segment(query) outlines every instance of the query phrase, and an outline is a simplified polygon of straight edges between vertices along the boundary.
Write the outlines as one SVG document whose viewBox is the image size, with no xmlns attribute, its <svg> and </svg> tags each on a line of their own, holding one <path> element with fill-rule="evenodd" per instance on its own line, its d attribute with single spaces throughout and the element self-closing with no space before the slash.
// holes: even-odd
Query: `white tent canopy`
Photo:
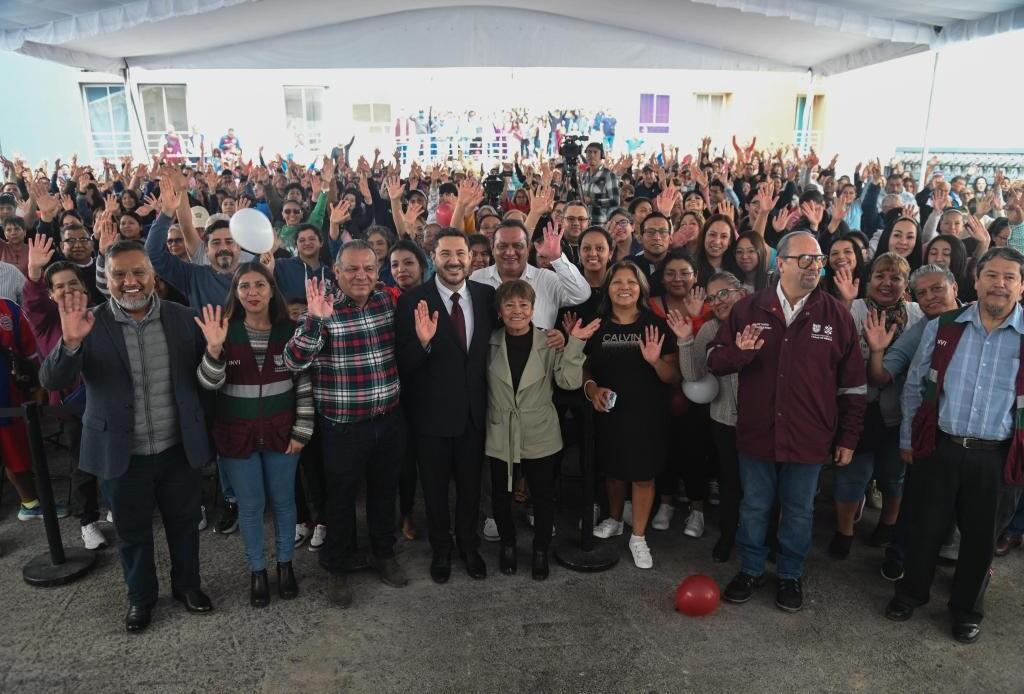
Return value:
<svg viewBox="0 0 1024 694">
<path fill-rule="evenodd" d="M 0 4 L 0 48 L 86 69 L 115 72 L 125 68 L 349 68 L 372 67 L 601 67 L 810 71 L 819 75 L 832 74 L 958 42 L 1024 28 L 1024 5 L 1018 0 L 938 0 L 934 2 L 900 0 L 540 0 L 510 3 L 491 0 L 376 0 L 367 3 L 336 0 L 6 0 Z"/>
</svg>

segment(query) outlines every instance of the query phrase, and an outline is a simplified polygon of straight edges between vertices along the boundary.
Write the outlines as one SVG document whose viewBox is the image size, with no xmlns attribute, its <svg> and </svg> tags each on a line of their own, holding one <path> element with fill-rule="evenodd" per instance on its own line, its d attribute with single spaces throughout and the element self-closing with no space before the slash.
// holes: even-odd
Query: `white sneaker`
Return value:
<svg viewBox="0 0 1024 694">
<path fill-rule="evenodd" d="M 201 517 L 200 521 L 198 525 L 198 530 L 201 531 L 205 530 L 208 526 L 208 523 L 205 506 L 201 506 Z"/>
<path fill-rule="evenodd" d="M 616 521 L 611 518 L 607 518 L 594 528 L 593 535 L 599 538 L 606 539 L 612 537 L 621 535 L 623 533 L 624 523 L 621 521 Z"/>
<path fill-rule="evenodd" d="M 651 569 L 653 566 L 653 561 L 651 553 L 644 537 L 631 536 L 628 544 L 636 567 L 640 569 Z"/>
<path fill-rule="evenodd" d="M 113 523 L 113 517 L 112 510 L 108 510 L 105 519 L 107 523 Z"/>
<path fill-rule="evenodd" d="M 662 503 L 651 522 L 651 526 L 657 530 L 667 530 L 674 515 L 675 510 L 673 506 L 667 503 Z"/>
<path fill-rule="evenodd" d="M 703 513 L 700 511 L 692 510 L 687 518 L 684 531 L 685 535 L 695 538 L 700 538 L 704 533 L 705 526 Z"/>
<path fill-rule="evenodd" d="M 81 527 L 81 535 L 85 548 L 89 550 L 94 550 L 107 546 L 106 538 L 100 530 L 98 522 L 94 522 Z"/>
<path fill-rule="evenodd" d="M 295 533 L 294 546 L 297 548 L 302 546 L 309 538 L 313 534 L 313 530 L 309 526 L 304 523 L 298 523 L 295 527 Z"/>
<path fill-rule="evenodd" d="M 623 522 L 631 527 L 633 526 L 633 512 L 632 505 L 631 501 L 627 500 L 624 503 L 622 518 Z"/>
<path fill-rule="evenodd" d="M 717 479 L 710 479 L 708 486 L 708 501 L 709 505 L 716 506 L 720 505 L 720 486 Z"/>
<path fill-rule="evenodd" d="M 310 539 L 308 547 L 309 551 L 315 552 L 320 550 L 322 548 L 326 538 L 327 530 L 326 526 L 319 524 L 315 527 L 311 541 Z"/>
<path fill-rule="evenodd" d="M 495 519 L 487 517 L 483 525 L 483 536 L 485 540 L 492 542 L 496 542 L 500 540 L 500 534 Z"/>
</svg>

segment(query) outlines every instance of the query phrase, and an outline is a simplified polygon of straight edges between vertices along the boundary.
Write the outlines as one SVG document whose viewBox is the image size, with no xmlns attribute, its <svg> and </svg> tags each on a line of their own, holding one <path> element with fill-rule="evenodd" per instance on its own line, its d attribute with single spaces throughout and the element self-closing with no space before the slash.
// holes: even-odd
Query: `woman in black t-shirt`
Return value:
<svg viewBox="0 0 1024 694">
<path fill-rule="evenodd" d="M 637 568 L 650 568 L 654 565 L 644 537 L 655 495 L 654 480 L 664 467 L 667 452 L 669 386 L 677 386 L 681 380 L 674 341 L 665 337 L 669 333 L 665 321 L 651 313 L 647 306 L 648 288 L 646 277 L 635 263 L 626 259 L 612 266 L 605 288 L 605 300 L 599 311 L 603 325 L 587 342 L 584 393 L 594 406 L 598 462 L 606 476 L 610 516 L 594 529 L 595 536 L 606 539 L 623 533 L 622 517 L 627 483 L 632 483 L 633 533 L 628 544 Z"/>
</svg>

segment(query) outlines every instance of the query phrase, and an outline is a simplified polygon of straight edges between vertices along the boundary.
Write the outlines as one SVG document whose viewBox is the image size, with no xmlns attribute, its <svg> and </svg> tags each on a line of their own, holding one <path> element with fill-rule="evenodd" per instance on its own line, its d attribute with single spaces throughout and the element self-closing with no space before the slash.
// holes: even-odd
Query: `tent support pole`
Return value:
<svg viewBox="0 0 1024 694">
<path fill-rule="evenodd" d="M 149 161 L 149 154 L 144 129 L 135 96 L 134 86 L 131 80 L 129 67 L 126 60 L 122 71 L 125 93 L 131 108 L 137 130 L 138 139 L 137 143 L 133 144 L 133 150 L 136 160 Z M 141 157 L 138 155 L 141 151 Z"/>
<path fill-rule="evenodd" d="M 918 175 L 918 188 L 922 189 L 929 183 L 923 180 L 926 171 L 926 167 L 929 156 L 928 143 L 929 145 L 929 135 L 932 112 L 935 83 L 936 82 L 937 68 L 939 63 L 940 51 L 936 50 L 934 55 L 928 103 L 927 107 L 920 162 L 920 171 Z"/>
<path fill-rule="evenodd" d="M 800 142 L 797 143 L 802 153 L 808 152 L 812 145 L 810 134 L 813 112 L 814 95 L 815 75 L 812 69 L 808 69 L 808 80 L 805 99 L 805 107 L 803 111 L 803 118 L 800 126 L 801 130 L 801 135 Z"/>
</svg>

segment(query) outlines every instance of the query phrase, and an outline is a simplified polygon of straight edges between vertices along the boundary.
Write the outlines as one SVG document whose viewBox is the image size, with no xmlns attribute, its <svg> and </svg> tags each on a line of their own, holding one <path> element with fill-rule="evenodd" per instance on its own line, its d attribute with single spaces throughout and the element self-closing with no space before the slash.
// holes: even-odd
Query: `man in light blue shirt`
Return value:
<svg viewBox="0 0 1024 694">
<path fill-rule="evenodd" d="M 905 453 L 912 449 L 912 423 L 922 403 L 926 379 L 942 385 L 937 396 L 937 432 L 934 452 L 924 458 L 915 458 L 911 531 L 904 576 L 896 585 L 895 596 L 886 609 L 887 618 L 901 622 L 911 617 L 915 607 L 928 603 L 938 550 L 951 516 L 955 516 L 962 538 L 949 604 L 953 617 L 953 637 L 963 643 L 973 643 L 980 635 L 982 602 L 997 536 L 1013 513 L 1021 489 L 1006 487 L 1002 474 L 1015 432 L 1016 382 L 1024 333 L 1024 312 L 1019 303 L 1024 292 L 1024 254 L 1005 247 L 990 249 L 978 262 L 976 278 L 977 302 L 961 312 L 939 337 L 940 320 L 929 321 L 910 367 L 902 399 L 901 447 Z M 958 343 L 942 342 L 943 349 L 954 350 L 944 374 L 935 372 L 941 365 L 932 361 L 938 338 L 954 341 L 959 330 Z"/>
</svg>

